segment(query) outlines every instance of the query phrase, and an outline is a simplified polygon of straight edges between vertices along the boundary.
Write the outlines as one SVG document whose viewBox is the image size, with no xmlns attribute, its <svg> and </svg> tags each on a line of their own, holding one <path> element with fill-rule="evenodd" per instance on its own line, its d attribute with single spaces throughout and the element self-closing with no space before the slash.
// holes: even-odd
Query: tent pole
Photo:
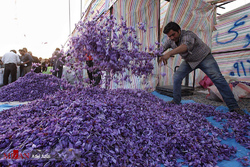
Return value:
<svg viewBox="0 0 250 167">
<path fill-rule="evenodd" d="M 71 31 L 71 22 L 70 9 L 70 0 L 69 1 L 69 34 L 73 33 Z"/>
<path fill-rule="evenodd" d="M 159 49 L 160 47 L 160 12 L 161 0 L 159 0 L 158 5 L 158 44 L 159 42 L 158 47 Z M 160 83 L 159 79 L 160 81 L 159 74 L 159 68 L 160 68 L 158 65 L 158 71 L 157 69 L 158 73 L 158 82 L 156 86 L 159 86 L 159 81 Z M 159 57 L 157 55 L 157 63 L 159 61 Z"/>
<path fill-rule="evenodd" d="M 158 9 L 159 9 L 158 12 L 158 44 L 159 42 L 158 49 L 160 46 L 160 8 L 161 0 L 159 0 Z"/>
<path fill-rule="evenodd" d="M 82 16 L 82 0 L 80 2 L 80 19 Z"/>
</svg>

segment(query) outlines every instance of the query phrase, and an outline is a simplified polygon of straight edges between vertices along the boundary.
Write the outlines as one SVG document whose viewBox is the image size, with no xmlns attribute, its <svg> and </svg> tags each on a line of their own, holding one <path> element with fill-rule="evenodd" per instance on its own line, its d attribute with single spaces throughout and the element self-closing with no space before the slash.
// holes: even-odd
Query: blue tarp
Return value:
<svg viewBox="0 0 250 167">
<path fill-rule="evenodd" d="M 226 144 L 230 146 L 235 146 L 233 147 L 237 148 L 236 158 L 233 158 L 229 161 L 224 160 L 220 162 L 218 162 L 217 166 L 220 167 L 243 167 L 243 165 L 235 159 L 247 156 L 249 160 L 250 158 L 250 150 L 244 147 L 237 142 L 236 143 L 235 139 L 230 139 L 224 140 L 220 138 L 221 142 L 221 143 Z M 172 99 L 172 98 L 161 94 L 155 91 L 151 93 L 159 98 L 164 100 L 165 101 L 171 101 Z M 223 126 L 223 125 L 215 120 L 213 120 L 213 117 L 207 117 L 206 119 L 214 126 L 220 128 L 224 127 Z M 223 112 L 227 112 L 229 111 L 227 107 L 221 106 L 220 106 L 215 109 Z M 196 103 L 192 100 L 182 100 L 181 102 L 182 104 L 189 103 Z M 183 165 L 183 167 L 187 167 L 189 166 Z M 163 164 L 162 167 L 164 167 Z"/>
<path fill-rule="evenodd" d="M 1 105 L 0 106 L 0 112 L 3 110 L 8 109 L 19 105 L 11 105 L 7 104 L 3 104 Z"/>
</svg>

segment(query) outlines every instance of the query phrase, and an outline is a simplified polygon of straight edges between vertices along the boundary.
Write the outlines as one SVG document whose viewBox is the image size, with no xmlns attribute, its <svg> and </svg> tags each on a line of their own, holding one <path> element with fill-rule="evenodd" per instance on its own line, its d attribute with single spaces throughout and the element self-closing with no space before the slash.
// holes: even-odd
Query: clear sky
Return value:
<svg viewBox="0 0 250 167">
<path fill-rule="evenodd" d="M 250 0 L 236 0 L 234 1 L 229 3 L 223 6 L 224 8 L 225 6 L 225 9 L 217 8 L 217 13 L 218 13 L 222 14 L 227 12 L 231 10 L 239 7 L 248 3 L 250 3 Z"/>
<path fill-rule="evenodd" d="M 46 58 L 51 57 L 52 53 L 55 49 L 57 47 L 61 48 L 61 45 L 64 45 L 70 33 L 70 27 L 73 32 L 75 23 L 79 22 L 81 15 L 81 0 L 13 0 L 0 0 L 0 20 L 1 24 L 0 29 L 0 56 L 12 49 L 18 50 L 19 49 L 25 47 L 30 51 L 36 56 Z M 69 24 L 69 1 L 70 3 L 70 15 L 71 27 Z M 84 4 L 87 3 L 83 0 L 82 3 L 82 12 L 85 8 Z"/>
<path fill-rule="evenodd" d="M 40 57 L 47 58 L 51 57 L 52 53 L 57 47 L 61 48 L 61 46 L 65 44 L 69 36 L 70 32 L 74 30 L 75 23 L 79 22 L 81 15 L 81 11 L 85 10 L 90 0 L 0 0 L 0 20 L 1 24 L 0 29 L 0 56 L 12 49 L 18 50 L 19 49 L 25 47 L 35 55 L 35 56 Z M 250 2 L 250 0 L 238 0 L 229 4 L 225 5 L 226 9 L 219 9 L 217 13 L 222 13 Z M 70 24 L 69 21 L 69 12 L 70 14 Z"/>
</svg>

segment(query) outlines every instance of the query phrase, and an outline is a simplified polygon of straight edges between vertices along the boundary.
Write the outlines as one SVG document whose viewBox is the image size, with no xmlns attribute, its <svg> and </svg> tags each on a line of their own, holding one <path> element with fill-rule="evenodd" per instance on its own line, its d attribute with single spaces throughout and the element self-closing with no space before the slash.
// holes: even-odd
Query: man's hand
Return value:
<svg viewBox="0 0 250 167">
<path fill-rule="evenodd" d="M 172 55 L 168 52 L 166 53 L 164 53 L 163 56 L 160 57 L 158 63 L 159 65 L 163 60 L 164 65 L 166 65 L 168 60 L 171 56 Z"/>
<path fill-rule="evenodd" d="M 167 64 L 167 60 L 163 59 L 163 57 L 160 57 L 158 63 L 158 65 L 162 63 L 160 62 L 163 62 L 165 66 Z"/>
<path fill-rule="evenodd" d="M 165 66 L 167 64 L 167 60 L 171 57 L 174 57 L 174 55 L 184 53 L 188 51 L 187 45 L 186 44 L 182 44 L 176 48 L 172 50 L 167 52 L 166 51 L 162 54 L 164 55 L 160 57 L 158 63 L 158 64 L 162 62 L 163 60 Z"/>
</svg>

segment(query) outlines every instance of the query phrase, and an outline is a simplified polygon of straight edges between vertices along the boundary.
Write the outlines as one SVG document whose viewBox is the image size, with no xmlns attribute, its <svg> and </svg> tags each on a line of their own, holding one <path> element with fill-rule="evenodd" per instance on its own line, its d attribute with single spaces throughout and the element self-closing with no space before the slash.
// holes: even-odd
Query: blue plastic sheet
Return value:
<svg viewBox="0 0 250 167">
<path fill-rule="evenodd" d="M 0 112 L 3 110 L 8 109 L 19 105 L 11 105 L 7 104 L 3 104 L 1 105 L 0 106 Z"/>
<path fill-rule="evenodd" d="M 250 158 L 250 150 L 244 147 L 237 142 L 236 142 L 234 138 L 230 139 L 224 140 L 220 138 L 221 142 L 221 143 L 226 144 L 230 146 L 233 146 L 237 149 L 236 158 L 231 158 L 230 161 L 223 160 L 223 161 L 218 162 L 217 166 L 220 167 L 243 167 L 243 165 L 235 159 L 243 157 L 248 157 L 249 160 Z M 207 117 L 206 119 L 214 126 L 219 128 L 223 128 L 223 124 L 220 123 L 222 122 L 218 122 L 215 120 L 213 120 L 213 117 Z M 173 98 L 163 95 L 155 91 L 151 93 L 159 98 L 164 100 L 165 101 L 171 101 Z M 223 106 L 220 106 L 215 109 L 218 110 L 222 112 L 229 112 L 228 108 Z M 182 104 L 189 103 L 196 103 L 192 100 L 182 100 L 181 102 Z M 185 165 L 183 165 L 183 167 L 188 167 Z M 164 165 L 160 165 L 163 167 L 164 167 Z"/>
<path fill-rule="evenodd" d="M 155 91 L 153 91 L 152 94 L 159 98 L 164 100 L 165 101 L 170 101 L 174 98 L 164 95 L 163 95 Z M 189 103 L 195 103 L 195 101 L 191 100 L 182 100 L 181 102 L 182 104 Z"/>
</svg>

